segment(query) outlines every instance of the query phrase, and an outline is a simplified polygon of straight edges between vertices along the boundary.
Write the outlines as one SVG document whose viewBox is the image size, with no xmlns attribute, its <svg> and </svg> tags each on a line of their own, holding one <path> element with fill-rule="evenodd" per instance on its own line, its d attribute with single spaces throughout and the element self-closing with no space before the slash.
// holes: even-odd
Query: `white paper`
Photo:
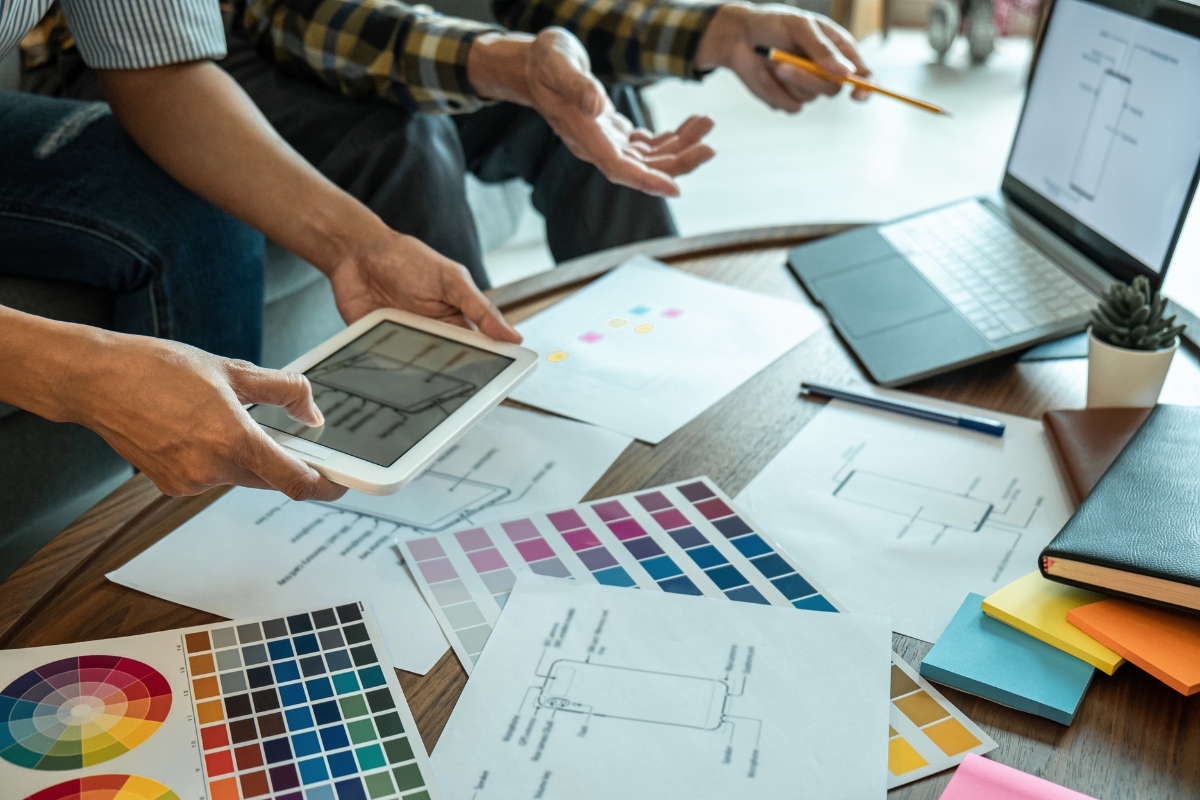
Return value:
<svg viewBox="0 0 1200 800">
<path fill-rule="evenodd" d="M 1003 438 L 832 400 L 739 495 L 737 500 L 795 559 L 804 564 L 852 612 L 890 614 L 896 632 L 933 643 L 942 632 L 968 592 L 986 595 L 1036 568 L 1038 554 L 1069 518 L 1071 510 L 1040 421 L 881 390 L 878 394 L 1002 420 L 1008 425 Z"/>
<path fill-rule="evenodd" d="M 398 524 L 315 504 L 292 501 L 280 493 L 237 487 L 107 578 L 127 587 L 225 617 L 279 615 L 296 608 L 330 603 L 354 593 L 371 603 L 392 660 L 398 668 L 424 675 L 447 650 L 447 642 L 407 571 L 396 548 Z"/>
<path fill-rule="evenodd" d="M 352 490 L 332 506 L 400 523 L 408 530 L 424 535 L 498 519 L 506 519 L 562 503 L 578 501 L 594 485 L 631 442 L 632 438 L 609 430 L 550 415 L 500 405 L 491 412 L 428 469 L 400 492 L 386 496 L 374 496 Z"/>
<path fill-rule="evenodd" d="M 352 504 L 372 508 L 374 515 L 319 504 L 294 502 L 279 493 L 239 488 L 232 491 L 126 565 L 108 575 L 114 582 L 166 599 L 228 617 L 282 613 L 291 608 L 334 601 L 352 593 L 372 602 L 392 660 L 398 668 L 424 675 L 448 648 L 435 618 L 411 580 L 397 546 L 400 540 L 471 522 L 475 518 L 527 513 L 550 502 L 574 503 L 583 496 L 629 443 L 629 438 L 593 427 L 532 412 L 500 407 L 494 410 L 423 476 L 391 498 L 351 499 Z"/>
<path fill-rule="evenodd" d="M 887 728 L 891 638 L 886 618 L 813 612 L 576 583 L 524 572 L 431 757 L 436 775 L 449 800 L 635 798 L 826 800 L 884 798 L 887 787 L 887 748 L 879 732 Z"/>
<path fill-rule="evenodd" d="M 511 395 L 515 400 L 624 433 L 651 443 L 658 443 L 808 337 L 823 325 L 819 316 L 806 306 L 702 279 L 639 255 L 561 302 L 518 325 L 527 346 L 541 354 L 539 368 Z"/>
</svg>

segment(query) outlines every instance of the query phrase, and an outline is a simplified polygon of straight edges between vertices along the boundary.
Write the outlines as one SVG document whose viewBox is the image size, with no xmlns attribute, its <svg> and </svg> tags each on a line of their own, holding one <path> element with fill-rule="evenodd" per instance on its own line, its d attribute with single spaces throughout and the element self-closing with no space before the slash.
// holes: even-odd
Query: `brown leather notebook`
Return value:
<svg viewBox="0 0 1200 800">
<path fill-rule="evenodd" d="M 1078 506 L 1107 470 L 1117 456 L 1145 421 L 1152 409 L 1146 408 L 1103 408 L 1075 410 L 1053 410 L 1045 412 L 1042 418 L 1045 430 L 1074 504 Z"/>
</svg>

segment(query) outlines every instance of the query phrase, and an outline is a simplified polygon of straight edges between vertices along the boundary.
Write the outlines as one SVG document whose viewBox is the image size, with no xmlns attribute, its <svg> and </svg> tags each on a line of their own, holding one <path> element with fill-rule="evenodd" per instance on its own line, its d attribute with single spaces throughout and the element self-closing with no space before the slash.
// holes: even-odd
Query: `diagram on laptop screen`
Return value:
<svg viewBox="0 0 1200 800">
<path fill-rule="evenodd" d="M 1082 0 L 1056 2 L 1040 51 L 1008 167 L 1008 173 L 1150 268 L 1161 269 L 1180 219 L 1200 157 L 1200 39 Z"/>
<path fill-rule="evenodd" d="M 314 429 L 290 419 L 282 409 L 264 405 L 253 407 L 252 416 L 264 425 L 383 466 L 393 463 L 512 363 L 510 358 L 391 322 L 383 322 L 306 372 L 313 389 L 314 400 L 326 418 L 326 425 Z"/>
</svg>

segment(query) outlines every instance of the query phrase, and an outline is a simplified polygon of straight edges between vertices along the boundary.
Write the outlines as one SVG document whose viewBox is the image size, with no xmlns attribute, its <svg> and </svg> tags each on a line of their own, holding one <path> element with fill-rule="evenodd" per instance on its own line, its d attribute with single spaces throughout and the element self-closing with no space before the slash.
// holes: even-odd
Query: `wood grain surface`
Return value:
<svg viewBox="0 0 1200 800">
<path fill-rule="evenodd" d="M 991 758 L 1104 800 L 1200 797 L 1200 698 L 1185 698 L 1128 664 L 1110 678 L 1099 673 L 1073 725 L 1066 727 L 949 689 L 945 695 L 1000 742 Z M 186 499 L 164 498 L 142 477 L 130 481 L 46 547 L 0 587 L 0 647 L 24 647 L 98 639 L 214 622 L 217 617 L 117 586 L 104 577 L 211 503 L 221 491 Z M 827 326 L 657 446 L 633 442 L 586 496 L 592 499 L 707 474 L 730 495 L 736 495 L 820 409 L 819 403 L 797 397 L 800 380 L 837 383 L 865 380 L 860 368 Z M 660 240 L 645 249 L 690 273 L 812 305 L 784 265 L 786 246 L 848 226 L 798 226 L 691 239 Z M 1050 408 L 1082 407 L 1085 391 L 1079 362 L 1019 362 L 1010 356 L 906 387 L 923 394 L 1033 418 Z M 491 293 L 511 321 L 519 321 L 558 301 L 626 258 L 630 247 L 588 257 Z M 427 748 L 433 748 L 465 683 L 465 674 L 450 650 L 426 676 L 400 672 L 401 681 Z M 1180 349 L 1168 383 L 1187 388 L 1200 386 L 1200 372 L 1195 351 Z M 944 773 L 892 791 L 889 798 L 932 800 L 940 795 L 951 773 Z M 895 635 L 896 650 L 916 667 L 931 645 Z"/>
</svg>

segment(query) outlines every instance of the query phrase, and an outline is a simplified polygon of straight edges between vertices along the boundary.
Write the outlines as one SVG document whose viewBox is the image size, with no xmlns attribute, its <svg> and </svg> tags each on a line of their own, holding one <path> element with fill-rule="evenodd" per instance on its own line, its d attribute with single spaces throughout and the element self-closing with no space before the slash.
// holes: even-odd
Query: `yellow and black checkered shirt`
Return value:
<svg viewBox="0 0 1200 800">
<path fill-rule="evenodd" d="M 353 98 L 382 97 L 423 113 L 461 113 L 474 111 L 486 103 L 473 92 L 467 78 L 467 55 L 473 39 L 484 32 L 503 30 L 495 26 L 444 16 L 391 0 L 243 0 L 235 5 L 235 24 L 246 32 L 259 51 L 284 70 L 319 81 Z M 551 25 L 563 26 L 579 37 L 588 51 L 594 72 L 602 78 L 641 84 L 666 76 L 698 78 L 694 58 L 701 35 L 720 4 L 685 0 L 493 0 L 495 17 L 512 30 L 535 32 Z"/>
</svg>

